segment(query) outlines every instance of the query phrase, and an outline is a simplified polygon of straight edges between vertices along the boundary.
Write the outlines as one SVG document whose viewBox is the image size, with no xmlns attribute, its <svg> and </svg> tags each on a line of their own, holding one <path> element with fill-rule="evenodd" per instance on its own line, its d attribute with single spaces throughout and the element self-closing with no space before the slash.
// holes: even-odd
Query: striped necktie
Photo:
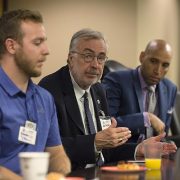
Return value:
<svg viewBox="0 0 180 180">
<path fill-rule="evenodd" d="M 148 86 L 147 89 L 147 96 L 146 100 L 147 110 L 149 112 L 154 113 L 157 101 L 155 91 L 155 87 L 153 86 Z"/>
<path fill-rule="evenodd" d="M 157 101 L 155 91 L 155 87 L 153 86 L 148 86 L 147 89 L 146 104 L 146 108 L 147 112 L 154 113 L 156 106 Z M 146 129 L 146 138 L 152 137 L 153 135 L 153 128 L 151 127 L 147 128 Z"/>
<path fill-rule="evenodd" d="M 89 106 L 88 94 L 85 90 L 84 96 L 83 94 L 84 100 L 84 105 L 85 115 L 87 126 L 89 133 L 89 134 L 93 134 L 96 133 L 96 132 L 92 116 L 92 114 L 91 114 Z"/>
</svg>

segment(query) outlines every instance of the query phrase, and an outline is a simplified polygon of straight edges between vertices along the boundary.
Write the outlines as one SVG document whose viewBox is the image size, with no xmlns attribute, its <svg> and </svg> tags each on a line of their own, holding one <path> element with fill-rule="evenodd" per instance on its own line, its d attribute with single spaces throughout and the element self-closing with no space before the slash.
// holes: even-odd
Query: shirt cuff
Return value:
<svg viewBox="0 0 180 180">
<path fill-rule="evenodd" d="M 134 153 L 134 158 L 136 161 L 138 157 L 143 157 L 144 155 L 142 151 L 143 142 L 142 142 L 136 146 Z M 138 152 L 138 148 L 139 148 L 139 152 Z M 140 153 L 138 154 L 136 153 Z"/>
<path fill-rule="evenodd" d="M 102 152 L 102 150 L 98 151 L 94 142 L 94 147 L 96 159 L 97 159 Z"/>
<path fill-rule="evenodd" d="M 138 144 L 135 149 L 134 156 L 135 161 L 136 159 L 137 156 L 136 156 L 138 148 Z"/>
<path fill-rule="evenodd" d="M 151 124 L 149 119 L 148 112 L 143 112 L 144 120 L 144 126 L 147 128 L 151 127 Z"/>
</svg>

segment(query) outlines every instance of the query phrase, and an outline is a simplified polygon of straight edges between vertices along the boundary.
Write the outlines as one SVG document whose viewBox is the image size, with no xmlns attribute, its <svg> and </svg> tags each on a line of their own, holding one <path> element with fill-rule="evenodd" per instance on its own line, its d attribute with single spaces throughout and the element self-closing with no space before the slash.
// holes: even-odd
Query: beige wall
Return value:
<svg viewBox="0 0 180 180">
<path fill-rule="evenodd" d="M 88 27 L 96 29 L 104 33 L 108 41 L 110 47 L 108 57 L 112 59 L 116 59 L 119 60 L 126 65 L 132 67 L 136 67 L 136 33 L 136 4 L 134 0 L 90 0 L 92 1 L 84 0 L 38 0 L 34 1 L 30 0 L 9 0 L 9 9 L 26 8 L 38 10 L 43 14 L 48 37 L 48 42 L 51 52 L 48 58 L 48 60 L 45 64 L 43 73 L 41 77 L 54 71 L 65 64 L 66 64 L 69 43 L 71 38 L 72 34 L 82 28 Z"/>
<path fill-rule="evenodd" d="M 69 42 L 72 34 L 82 28 L 88 27 L 96 29 L 104 33 L 108 41 L 110 47 L 108 55 L 110 59 L 114 59 L 118 60 L 129 67 L 135 67 L 139 64 L 138 59 L 138 55 L 142 49 L 144 49 L 148 41 L 155 38 L 162 38 L 168 40 L 172 45 L 175 53 L 171 69 L 168 75 L 169 78 L 176 83 L 178 82 L 178 77 L 177 73 L 178 67 L 178 54 L 177 54 L 179 46 L 177 37 L 179 33 L 178 21 L 179 23 L 178 14 L 178 8 L 177 4 L 178 0 L 90 0 L 92 1 L 84 0 L 33 0 L 9 0 L 9 9 L 26 8 L 40 11 L 44 17 L 48 38 L 48 43 L 51 53 L 48 58 L 48 61 L 45 63 L 42 76 L 34 81 L 36 82 L 44 76 L 55 71 L 60 67 L 66 64 Z"/>
</svg>

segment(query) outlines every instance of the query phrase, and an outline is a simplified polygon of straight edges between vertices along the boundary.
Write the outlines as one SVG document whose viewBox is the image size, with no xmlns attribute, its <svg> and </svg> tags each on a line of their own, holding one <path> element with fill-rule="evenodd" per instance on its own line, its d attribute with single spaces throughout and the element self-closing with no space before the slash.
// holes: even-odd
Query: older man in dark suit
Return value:
<svg viewBox="0 0 180 180">
<path fill-rule="evenodd" d="M 130 138 L 131 133 L 127 127 L 116 127 L 118 122 L 113 118 L 104 120 L 108 116 L 108 111 L 105 93 L 100 83 L 97 83 L 101 77 L 103 71 L 104 63 L 107 58 L 107 45 L 103 35 L 99 32 L 88 29 L 83 29 L 74 34 L 71 40 L 68 58 L 68 65 L 63 67 L 54 73 L 42 79 L 39 84 L 40 85 L 48 90 L 54 97 L 57 109 L 61 138 L 66 151 L 71 160 L 73 169 L 88 167 L 91 164 L 100 164 L 103 162 L 107 163 L 124 159 L 130 159 L 134 158 L 134 152 L 137 144 L 128 144 L 122 145 Z M 85 103 L 88 97 L 89 107 L 91 113 L 87 113 L 87 107 Z M 159 140 L 164 136 L 162 135 L 150 140 L 154 141 Z M 137 148 L 137 153 L 142 153 L 141 148 Z M 91 114 L 91 118 L 89 118 L 89 114 Z M 170 149 L 174 149 L 171 145 Z"/>
</svg>

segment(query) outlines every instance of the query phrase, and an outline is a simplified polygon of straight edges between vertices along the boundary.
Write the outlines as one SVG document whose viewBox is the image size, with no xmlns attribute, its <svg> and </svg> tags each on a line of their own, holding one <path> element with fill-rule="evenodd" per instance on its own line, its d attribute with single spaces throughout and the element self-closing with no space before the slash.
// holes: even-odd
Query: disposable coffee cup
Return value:
<svg viewBox="0 0 180 180">
<path fill-rule="evenodd" d="M 23 177 L 23 180 L 44 180 L 46 179 L 46 175 L 48 171 L 49 161 L 50 154 L 47 152 L 23 152 L 19 153 L 20 162 L 21 172 L 21 173 Z"/>
</svg>

